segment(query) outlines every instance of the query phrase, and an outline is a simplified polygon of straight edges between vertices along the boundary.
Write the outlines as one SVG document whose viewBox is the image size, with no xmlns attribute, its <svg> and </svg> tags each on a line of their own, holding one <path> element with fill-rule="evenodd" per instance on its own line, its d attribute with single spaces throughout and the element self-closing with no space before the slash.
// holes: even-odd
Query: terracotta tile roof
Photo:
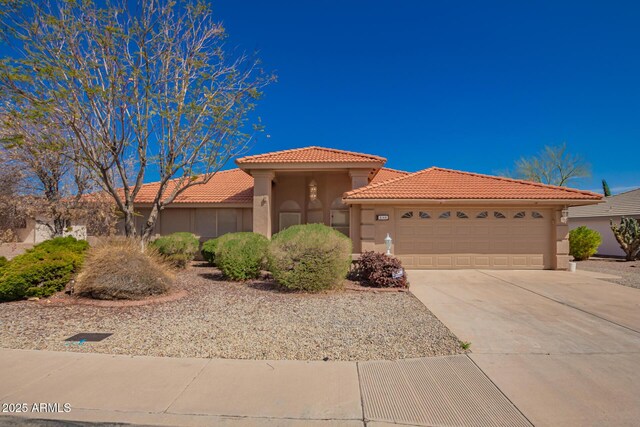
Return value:
<svg viewBox="0 0 640 427">
<path fill-rule="evenodd" d="M 372 180 L 371 179 L 370 185 L 379 183 L 390 179 L 397 178 L 408 175 L 410 173 L 408 172 L 382 167 L 378 172 Z"/>
<path fill-rule="evenodd" d="M 371 184 L 365 187 L 347 192 L 344 198 L 348 200 L 377 199 L 564 199 L 587 200 L 600 200 L 602 196 L 591 192 L 547 185 L 531 182 L 433 167 L 418 172 L 381 182 Z"/>
<path fill-rule="evenodd" d="M 253 177 L 241 170 L 237 168 L 216 173 L 206 184 L 196 185 L 187 189 L 177 197 L 174 203 L 230 203 L 234 204 L 243 203 L 253 203 Z M 159 185 L 157 182 L 143 185 L 136 198 L 136 203 L 152 203 L 155 196 L 158 190 Z M 165 194 L 171 191 L 173 182 L 169 183 Z"/>
<path fill-rule="evenodd" d="M 309 147 L 273 152 L 259 155 L 247 156 L 236 160 L 236 164 L 241 165 L 259 163 L 367 163 L 376 162 L 383 163 L 387 160 L 382 157 L 366 154 L 313 146 Z"/>
</svg>

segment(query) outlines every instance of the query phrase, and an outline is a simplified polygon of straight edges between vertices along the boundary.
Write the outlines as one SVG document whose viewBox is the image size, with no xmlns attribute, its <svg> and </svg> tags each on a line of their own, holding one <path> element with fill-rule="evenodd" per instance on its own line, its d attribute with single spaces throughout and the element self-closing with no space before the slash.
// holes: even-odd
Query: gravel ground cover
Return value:
<svg viewBox="0 0 640 427">
<path fill-rule="evenodd" d="M 222 281 L 218 271 L 201 263 L 195 263 L 190 269 L 178 275 L 175 286 L 188 291 L 188 295 L 178 300 L 141 306 L 102 307 L 55 302 L 51 303 L 24 301 L 0 304 L 0 347 L 137 355 L 249 359 L 354 360 L 398 359 L 463 353 L 458 339 L 422 304 L 409 292 L 360 292 L 348 290 L 317 294 L 288 293 L 280 291 L 269 282 L 235 283 Z M 65 338 L 83 332 L 109 332 L 114 334 L 102 342 L 77 344 L 64 342 Z"/>
<path fill-rule="evenodd" d="M 585 261 L 581 261 L 577 263 L 577 268 L 585 270 L 621 276 L 621 279 L 605 279 L 608 281 L 635 288 L 640 288 L 640 261 L 625 261 L 620 259 L 610 258 L 592 258 Z"/>
</svg>

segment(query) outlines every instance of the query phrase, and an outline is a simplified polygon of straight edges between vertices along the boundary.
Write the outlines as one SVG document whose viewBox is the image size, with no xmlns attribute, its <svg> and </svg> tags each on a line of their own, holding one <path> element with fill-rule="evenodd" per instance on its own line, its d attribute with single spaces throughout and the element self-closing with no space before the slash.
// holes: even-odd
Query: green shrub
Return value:
<svg viewBox="0 0 640 427">
<path fill-rule="evenodd" d="M 150 246 L 144 251 L 140 250 L 142 246 L 139 240 L 128 238 L 111 238 L 90 249 L 83 267 L 78 276 L 73 291 L 75 295 L 108 300 L 122 299 L 135 300 L 155 295 L 163 294 L 169 290 L 173 279 L 170 262 L 167 258 L 159 254 L 155 248 Z"/>
<path fill-rule="evenodd" d="M 315 292 L 338 286 L 346 276 L 350 267 L 352 247 L 350 239 L 339 232 L 322 224 L 304 224 L 290 227 L 273 236 L 272 240 L 268 248 L 268 262 L 269 268 L 277 282 L 288 289 Z"/>
<path fill-rule="evenodd" d="M 9 262 L 6 257 L 2 256 L 0 256 L 0 274 L 2 270 L 8 263 Z"/>
<path fill-rule="evenodd" d="M 215 252 L 219 242 L 218 238 L 212 239 L 205 241 L 202 246 L 201 253 L 205 261 L 209 262 L 210 264 L 215 265 Z"/>
<path fill-rule="evenodd" d="M 230 233 L 220 237 L 217 243 L 211 244 L 215 246 L 214 258 L 216 266 L 220 269 L 225 276 L 233 280 L 245 280 L 259 277 L 261 271 L 264 267 L 267 247 L 269 242 L 267 238 L 261 234 L 249 232 L 241 232 L 237 233 Z"/>
<path fill-rule="evenodd" d="M 366 251 L 361 254 L 359 259 L 355 262 L 355 266 L 350 275 L 353 279 L 358 281 L 364 286 L 388 288 L 396 287 L 399 288 L 407 288 L 407 282 L 406 274 L 399 259 L 382 253 L 370 251 Z"/>
<path fill-rule="evenodd" d="M 214 266 L 216 265 L 215 259 L 215 255 L 216 251 L 220 244 L 230 239 L 236 238 L 236 236 L 244 233 L 228 233 L 213 239 L 211 239 L 204 243 L 202 249 L 201 253 L 204 259 Z"/>
<path fill-rule="evenodd" d="M 602 242 L 601 234 L 596 231 L 590 229 L 585 226 L 581 226 L 569 232 L 570 253 L 574 258 L 577 261 L 585 260 L 596 253 L 598 248 Z"/>
<path fill-rule="evenodd" d="M 194 258 L 199 248 L 199 240 L 194 234 L 187 232 L 178 232 L 169 235 L 160 237 L 151 243 L 150 246 L 154 247 L 160 254 L 164 256 L 175 266 L 179 268 L 185 268 Z"/>
<path fill-rule="evenodd" d="M 63 289 L 70 280 L 72 276 L 82 265 L 84 258 L 84 253 L 88 247 L 88 242 L 69 237 L 60 237 L 41 243 L 10 261 L 0 271 L 0 301 L 9 301 L 29 297 L 45 297 Z"/>
</svg>

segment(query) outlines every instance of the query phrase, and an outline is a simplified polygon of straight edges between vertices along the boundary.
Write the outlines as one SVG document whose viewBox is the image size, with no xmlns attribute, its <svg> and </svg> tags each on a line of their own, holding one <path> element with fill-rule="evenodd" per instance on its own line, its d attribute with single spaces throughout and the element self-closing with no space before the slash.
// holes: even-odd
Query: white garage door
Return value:
<svg viewBox="0 0 640 427">
<path fill-rule="evenodd" d="M 458 208 L 405 208 L 396 210 L 396 232 L 395 253 L 407 268 L 439 268 L 542 269 L 551 267 L 551 211 L 539 209 L 472 209 L 462 207 Z"/>
</svg>

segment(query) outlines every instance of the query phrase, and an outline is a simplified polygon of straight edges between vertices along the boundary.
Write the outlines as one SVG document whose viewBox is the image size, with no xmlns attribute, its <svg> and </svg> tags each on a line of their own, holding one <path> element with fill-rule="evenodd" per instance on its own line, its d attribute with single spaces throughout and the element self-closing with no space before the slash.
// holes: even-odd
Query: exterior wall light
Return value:
<svg viewBox="0 0 640 427">
<path fill-rule="evenodd" d="M 388 232 L 384 240 L 386 247 L 386 255 L 391 255 L 392 238 L 390 236 Z"/>
<path fill-rule="evenodd" d="M 312 179 L 310 183 L 309 184 L 309 197 L 310 201 L 315 201 L 317 198 L 317 193 L 318 189 L 316 181 Z"/>
<path fill-rule="evenodd" d="M 569 209 L 565 207 L 561 212 L 561 223 L 566 224 L 568 221 L 569 213 Z"/>
</svg>

